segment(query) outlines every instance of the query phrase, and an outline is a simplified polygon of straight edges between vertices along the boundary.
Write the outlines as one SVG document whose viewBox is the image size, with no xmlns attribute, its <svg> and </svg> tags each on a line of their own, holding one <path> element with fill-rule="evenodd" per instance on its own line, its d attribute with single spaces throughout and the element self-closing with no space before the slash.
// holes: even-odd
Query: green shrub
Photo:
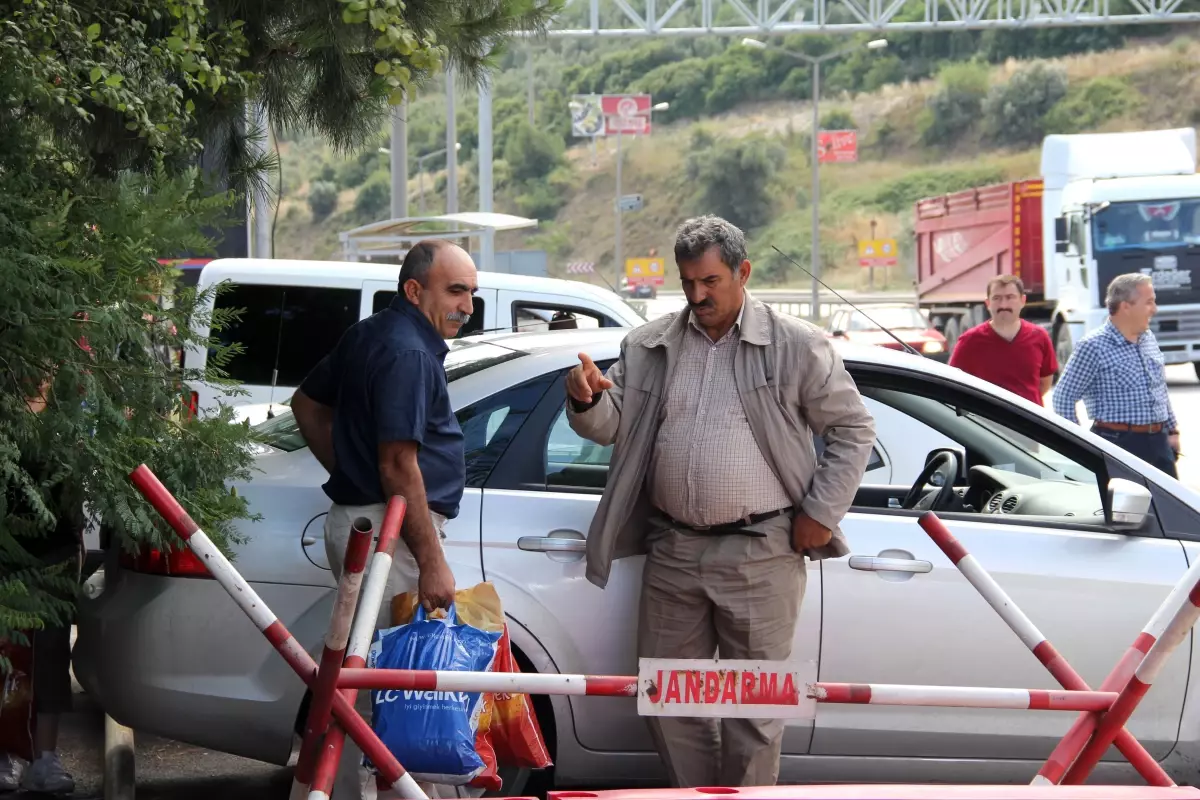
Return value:
<svg viewBox="0 0 1200 800">
<path fill-rule="evenodd" d="M 1017 70 L 1008 82 L 992 88 L 984 104 L 985 130 L 990 139 L 998 144 L 1028 145 L 1040 142 L 1045 134 L 1046 116 L 1055 105 L 1068 94 L 1068 81 L 1065 70 L 1036 62 Z"/>
<path fill-rule="evenodd" d="M 564 149 L 564 142 L 560 137 L 530 125 L 527 119 L 521 119 L 514 123 L 510 132 L 506 134 L 503 156 L 509 167 L 512 178 L 520 182 L 530 181 L 545 178 L 561 163 Z"/>
<path fill-rule="evenodd" d="M 322 180 L 310 183 L 307 201 L 314 222 L 320 222 L 327 218 L 336 210 L 338 202 L 338 189 L 334 183 Z"/>
<path fill-rule="evenodd" d="M 918 121 L 922 142 L 928 146 L 950 144 L 970 130 L 980 118 L 985 99 L 988 95 L 989 73 L 985 65 L 974 62 L 947 64 L 938 74 L 939 89 L 928 100 L 925 112 Z"/>
<path fill-rule="evenodd" d="M 779 171 L 784 164 L 786 153 L 781 145 L 760 135 L 734 140 L 718 139 L 706 147 L 692 148 L 686 161 L 687 179 L 697 185 L 700 191 L 699 205 L 706 211 L 723 217 L 746 229 L 758 228 L 770 220 L 773 203 L 772 191 Z M 693 133 L 693 143 L 704 142 L 706 134 Z"/>
<path fill-rule="evenodd" d="M 852 116 L 848 111 L 841 109 L 836 109 L 828 112 L 821 117 L 820 122 L 820 126 L 822 130 L 854 130 L 857 126 Z"/>
<path fill-rule="evenodd" d="M 1043 126 L 1046 133 L 1076 133 L 1094 130 L 1110 120 L 1128 114 L 1136 113 L 1142 105 L 1142 98 L 1124 79 L 1103 77 L 1094 79 L 1080 87 L 1072 87 L 1064 98 L 1054 105 L 1046 115 Z"/>
<path fill-rule="evenodd" d="M 385 218 L 390 207 L 390 173 L 386 170 L 377 170 L 362 185 L 355 199 L 354 208 L 355 214 L 359 221 L 364 224 Z"/>
<path fill-rule="evenodd" d="M 911 213 L 912 206 L 918 199 L 959 191 L 970 188 L 1004 181 L 1006 177 L 1002 170 L 984 167 L 955 169 L 931 169 L 916 171 L 899 178 L 871 187 L 836 192 L 830 198 L 830 205 L 844 209 L 874 208 L 886 212 L 901 214 Z"/>
</svg>

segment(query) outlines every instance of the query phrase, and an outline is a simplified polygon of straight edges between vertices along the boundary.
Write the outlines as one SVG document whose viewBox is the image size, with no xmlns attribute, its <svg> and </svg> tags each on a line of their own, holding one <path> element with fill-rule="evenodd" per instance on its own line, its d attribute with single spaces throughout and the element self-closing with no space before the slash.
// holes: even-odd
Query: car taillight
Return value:
<svg viewBox="0 0 1200 800">
<path fill-rule="evenodd" d="M 124 569 L 140 573 L 174 577 L 211 578 L 211 574 L 200 559 L 187 549 L 165 552 L 155 548 L 145 548 L 135 556 L 123 551 L 120 558 L 120 563 Z"/>
</svg>

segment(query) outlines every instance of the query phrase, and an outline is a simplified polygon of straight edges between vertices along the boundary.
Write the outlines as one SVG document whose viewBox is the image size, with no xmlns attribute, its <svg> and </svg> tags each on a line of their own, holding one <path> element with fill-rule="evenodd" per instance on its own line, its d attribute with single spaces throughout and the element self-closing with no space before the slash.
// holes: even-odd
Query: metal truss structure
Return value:
<svg viewBox="0 0 1200 800">
<path fill-rule="evenodd" d="M 549 31 L 549 37 L 574 38 L 630 36 L 763 36 L 803 33 L 876 33 L 1003 28 L 1007 29 L 1106 25 L 1200 23 L 1200 0 L 569 0 Z M 923 7 L 923 17 L 915 13 Z"/>
</svg>

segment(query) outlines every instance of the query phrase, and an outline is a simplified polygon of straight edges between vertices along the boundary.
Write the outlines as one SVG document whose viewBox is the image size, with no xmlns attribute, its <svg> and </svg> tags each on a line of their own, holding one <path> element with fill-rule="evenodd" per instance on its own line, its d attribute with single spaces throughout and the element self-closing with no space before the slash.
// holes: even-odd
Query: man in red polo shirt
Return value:
<svg viewBox="0 0 1200 800">
<path fill-rule="evenodd" d="M 1043 404 L 1043 397 L 1049 390 L 1058 367 L 1053 346 L 1048 333 L 1041 327 L 1020 318 L 1026 299 L 1022 281 L 1017 276 L 1003 275 L 989 281 L 986 304 L 992 319 L 963 333 L 955 344 L 949 364 L 1039 404 Z"/>
</svg>

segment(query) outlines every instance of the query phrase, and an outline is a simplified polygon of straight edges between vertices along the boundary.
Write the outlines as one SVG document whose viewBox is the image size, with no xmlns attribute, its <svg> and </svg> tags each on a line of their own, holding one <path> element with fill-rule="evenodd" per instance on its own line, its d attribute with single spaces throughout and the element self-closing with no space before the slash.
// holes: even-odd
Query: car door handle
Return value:
<svg viewBox="0 0 1200 800">
<path fill-rule="evenodd" d="M 866 571 L 902 572 L 906 573 L 927 573 L 932 571 L 932 565 L 929 561 L 867 556 L 850 556 L 849 565 L 851 569 Z"/>
<path fill-rule="evenodd" d="M 529 552 L 562 553 L 586 553 L 586 540 L 582 539 L 547 536 L 545 537 L 520 537 L 517 542 L 518 549 Z"/>
</svg>

